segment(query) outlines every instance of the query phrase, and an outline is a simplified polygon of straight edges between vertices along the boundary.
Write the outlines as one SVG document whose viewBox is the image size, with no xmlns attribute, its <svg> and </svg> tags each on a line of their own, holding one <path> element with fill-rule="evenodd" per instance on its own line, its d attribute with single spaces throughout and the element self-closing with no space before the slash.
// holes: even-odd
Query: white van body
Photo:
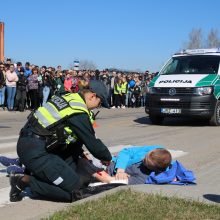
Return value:
<svg viewBox="0 0 220 220">
<path fill-rule="evenodd" d="M 220 60 L 220 48 L 212 48 L 210 49 L 201 49 L 185 50 L 173 55 L 171 59 L 167 62 L 156 77 L 149 83 L 149 91 L 146 97 L 146 109 L 153 124 L 158 124 L 162 123 L 163 119 L 168 116 L 182 117 L 183 116 L 204 118 L 209 120 L 212 125 L 220 125 L 220 103 L 219 99 L 220 95 L 220 70 L 219 66 Z"/>
</svg>

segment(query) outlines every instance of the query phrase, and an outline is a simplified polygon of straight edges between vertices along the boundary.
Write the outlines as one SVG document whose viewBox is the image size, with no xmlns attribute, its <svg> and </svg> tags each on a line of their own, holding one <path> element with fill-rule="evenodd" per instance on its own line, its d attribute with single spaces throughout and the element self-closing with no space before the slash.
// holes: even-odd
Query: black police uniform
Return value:
<svg viewBox="0 0 220 220">
<path fill-rule="evenodd" d="M 84 113 L 71 116 L 67 121 L 67 124 L 78 137 L 78 141 L 70 145 L 65 149 L 58 149 L 50 153 L 46 150 L 46 137 L 38 135 L 37 136 L 38 130 L 29 123 L 27 123 L 21 132 L 17 145 L 17 152 L 20 160 L 31 173 L 29 186 L 34 196 L 41 197 L 52 200 L 68 202 L 72 202 L 72 192 L 82 186 L 82 176 L 79 176 L 76 171 L 79 158 L 82 154 L 83 150 L 82 149 L 83 143 L 93 155 L 100 160 L 107 161 L 111 161 L 111 154 L 105 145 L 98 139 L 96 139 L 94 130 L 90 122 L 88 115 Z"/>
</svg>

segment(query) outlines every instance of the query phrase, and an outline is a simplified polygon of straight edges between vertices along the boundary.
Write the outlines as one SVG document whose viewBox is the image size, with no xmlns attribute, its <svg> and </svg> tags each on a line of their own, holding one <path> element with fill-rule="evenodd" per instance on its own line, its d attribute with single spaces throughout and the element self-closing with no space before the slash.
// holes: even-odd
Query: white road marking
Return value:
<svg viewBox="0 0 220 220">
<path fill-rule="evenodd" d="M 188 154 L 188 152 L 186 152 L 179 150 L 170 150 L 168 149 L 171 154 L 173 159 L 174 159 L 184 156 Z"/>
<path fill-rule="evenodd" d="M 12 152 L 7 152 L 0 154 L 1 155 L 11 158 L 17 158 L 18 157 L 16 152 L 14 151 Z M 0 162 L 0 164 L 1 164 L 1 163 Z"/>
<path fill-rule="evenodd" d="M 0 135 L 0 141 L 3 140 L 17 139 L 18 139 L 19 136 L 17 135 L 14 135 L 12 136 L 1 137 Z"/>
<path fill-rule="evenodd" d="M 15 150 L 17 143 L 18 142 L 10 142 L 6 143 L 0 143 L 0 149 L 10 148 L 14 148 Z"/>
<path fill-rule="evenodd" d="M 4 207 L 6 205 L 10 203 L 9 198 L 10 187 L 8 187 L 0 189 L 0 207 Z"/>
<path fill-rule="evenodd" d="M 18 141 L 14 139 L 18 139 L 19 136 L 17 135 L 13 135 L 11 136 L 0 136 L 0 149 L 11 148 L 16 148 L 17 142 Z"/>
<path fill-rule="evenodd" d="M 113 154 L 118 152 L 124 148 L 130 148 L 135 146 L 127 145 L 118 145 L 116 146 L 109 147 L 109 151 Z M 184 156 L 188 154 L 188 152 L 186 152 L 179 150 L 172 150 L 168 149 L 171 154 L 173 159 Z"/>
</svg>

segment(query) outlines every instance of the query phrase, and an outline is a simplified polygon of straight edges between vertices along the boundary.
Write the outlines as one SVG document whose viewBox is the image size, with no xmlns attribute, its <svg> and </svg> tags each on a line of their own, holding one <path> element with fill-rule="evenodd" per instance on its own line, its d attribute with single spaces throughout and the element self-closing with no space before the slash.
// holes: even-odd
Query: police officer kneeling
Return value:
<svg viewBox="0 0 220 220">
<path fill-rule="evenodd" d="M 89 85 L 81 90 L 79 93 L 71 93 L 61 96 L 54 96 L 42 107 L 40 107 L 28 117 L 28 121 L 21 131 L 17 146 L 17 152 L 21 162 L 24 164 L 30 175 L 18 176 L 10 176 L 11 189 L 10 194 L 10 201 L 14 202 L 22 200 L 21 192 L 25 187 L 29 186 L 33 195 L 46 199 L 67 202 L 71 202 L 76 199 L 75 195 L 78 189 L 82 186 L 83 178 L 77 171 L 77 162 L 83 153 L 82 145 L 84 144 L 93 156 L 106 163 L 111 161 L 111 155 L 107 147 L 98 139 L 96 139 L 94 130 L 92 126 L 93 116 L 92 118 L 91 110 L 98 107 L 102 104 L 105 108 L 109 106 L 107 101 L 108 95 L 105 85 L 98 81 L 90 81 Z"/>
</svg>

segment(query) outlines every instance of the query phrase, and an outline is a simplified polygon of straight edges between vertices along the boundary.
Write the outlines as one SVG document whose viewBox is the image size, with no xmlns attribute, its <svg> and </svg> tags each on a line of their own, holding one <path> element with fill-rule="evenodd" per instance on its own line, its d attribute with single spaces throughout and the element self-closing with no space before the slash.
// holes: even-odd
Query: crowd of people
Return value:
<svg viewBox="0 0 220 220">
<path fill-rule="evenodd" d="M 145 97 L 148 87 L 149 82 L 155 74 L 149 74 L 149 70 L 144 73 L 127 73 L 119 71 L 110 71 L 107 69 L 102 71 L 96 70 L 97 71 L 87 70 L 62 70 L 62 66 L 56 66 L 58 68 L 42 66 L 40 67 L 26 62 L 24 66 L 21 62 L 12 63 L 11 59 L 8 59 L 4 62 L 0 62 L 0 107 L 9 111 L 23 111 L 27 109 L 32 110 L 36 110 L 39 106 L 43 106 L 51 96 L 55 94 L 60 95 L 71 92 L 78 93 L 81 84 L 89 82 L 91 80 L 101 80 L 106 86 L 109 92 L 109 104 L 112 108 L 141 107 L 145 106 Z"/>
</svg>

